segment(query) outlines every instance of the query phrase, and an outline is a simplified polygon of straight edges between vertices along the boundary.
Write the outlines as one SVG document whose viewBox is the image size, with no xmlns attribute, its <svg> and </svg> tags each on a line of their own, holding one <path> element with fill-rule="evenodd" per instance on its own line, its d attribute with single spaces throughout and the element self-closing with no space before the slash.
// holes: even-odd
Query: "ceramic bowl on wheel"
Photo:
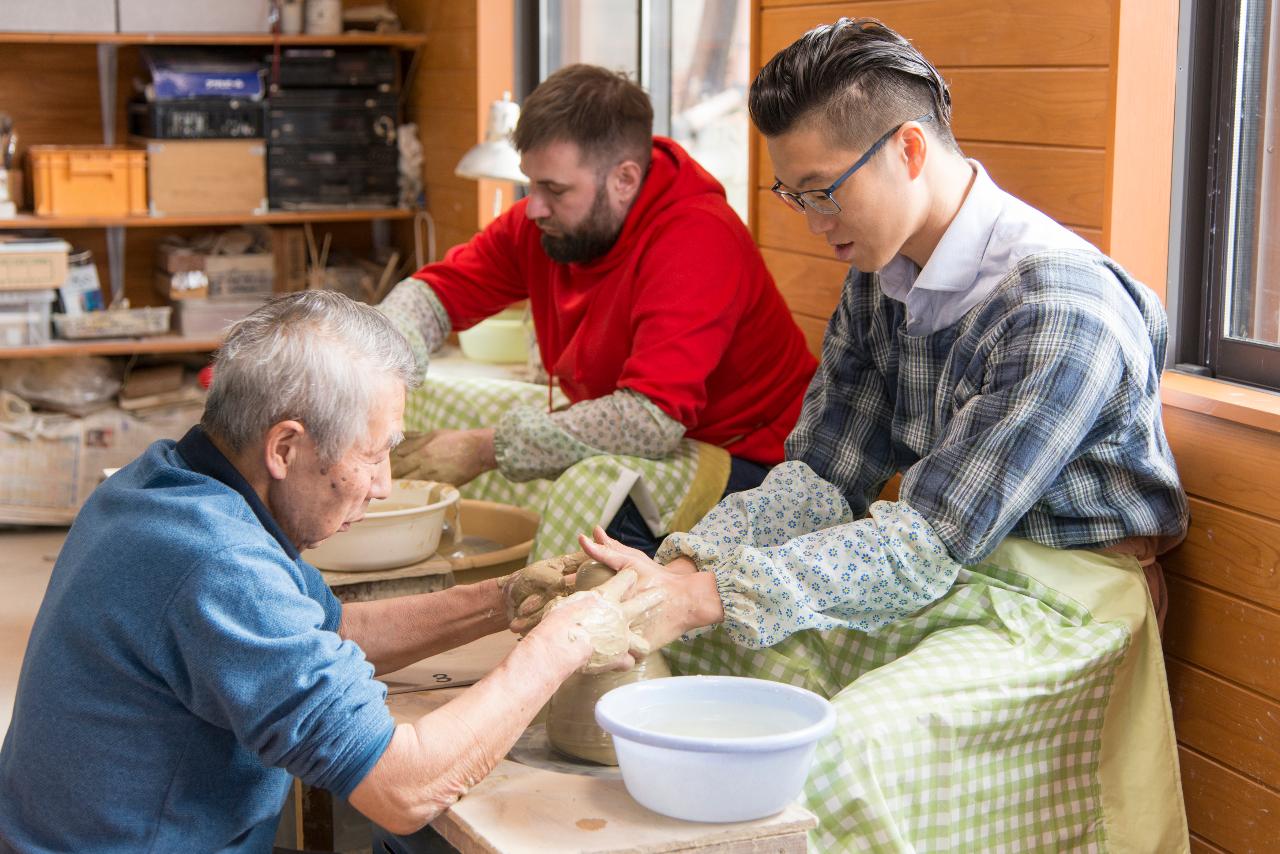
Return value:
<svg viewBox="0 0 1280 854">
<path fill-rule="evenodd" d="M 447 484 L 418 480 L 394 480 L 389 498 L 371 501 L 364 519 L 352 525 L 347 531 L 337 533 L 302 555 L 305 560 L 320 569 L 342 571 L 373 571 L 411 565 L 427 559 L 439 549 L 447 524 L 450 538 L 455 542 L 461 535 L 457 525 L 460 496 L 456 488 Z"/>
<path fill-rule="evenodd" d="M 837 715 L 829 701 L 805 689 L 761 679 L 718 676 L 682 676 L 635 683 L 614 689 L 602 697 L 596 707 L 596 720 L 610 734 L 627 790 L 640 805 L 670 817 L 697 822 L 731 822 L 751 820 L 779 813 L 799 797 L 811 765 L 817 741 L 833 731 Z"/>
</svg>

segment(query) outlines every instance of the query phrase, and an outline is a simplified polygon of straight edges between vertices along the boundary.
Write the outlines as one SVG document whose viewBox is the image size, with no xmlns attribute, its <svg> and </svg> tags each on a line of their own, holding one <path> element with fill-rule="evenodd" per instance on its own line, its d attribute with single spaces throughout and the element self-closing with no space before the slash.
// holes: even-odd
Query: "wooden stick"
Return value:
<svg viewBox="0 0 1280 854">
<path fill-rule="evenodd" d="M 303 227 L 308 251 L 308 258 L 313 268 L 318 265 L 318 252 L 316 248 L 316 243 L 311 222 L 306 222 Z"/>
<path fill-rule="evenodd" d="M 319 268 L 322 274 L 327 268 L 327 260 L 331 243 L 332 233 L 326 232 L 322 245 L 319 264 Z"/>
<path fill-rule="evenodd" d="M 398 266 L 400 258 L 400 251 L 394 250 L 385 265 L 374 293 L 374 297 L 369 303 L 375 305 L 381 302 L 393 277 L 393 273 Z"/>
</svg>

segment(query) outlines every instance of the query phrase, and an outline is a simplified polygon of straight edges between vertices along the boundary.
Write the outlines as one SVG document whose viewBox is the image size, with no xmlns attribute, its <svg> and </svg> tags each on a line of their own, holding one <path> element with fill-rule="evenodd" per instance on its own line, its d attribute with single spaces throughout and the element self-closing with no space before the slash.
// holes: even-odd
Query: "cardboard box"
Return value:
<svg viewBox="0 0 1280 854">
<path fill-rule="evenodd" d="M 253 216 L 267 212 L 265 146 L 262 140 L 146 140 L 150 212 L 152 216 L 215 215 Z"/>
<path fill-rule="evenodd" d="M 0 31 L 29 32 L 116 32 L 116 0 L 3 0 L 0 4 Z"/>
<path fill-rule="evenodd" d="M 193 33 L 209 32 L 264 33 L 268 31 L 269 0 L 219 0 L 215 3 L 184 0 L 118 0 L 118 20 L 120 32 Z"/>
<path fill-rule="evenodd" d="M 201 418 L 203 407 L 196 404 L 157 412 L 141 418 L 113 407 L 81 418 L 63 415 L 40 416 L 31 436 L 0 430 L 0 523 L 67 525 L 103 478 L 102 469 L 124 466 L 141 454 L 151 443 L 160 439 L 178 439 Z"/>
<path fill-rule="evenodd" d="M 264 304 L 265 297 L 231 299 L 183 300 L 174 304 L 174 332 L 184 336 L 194 338 L 204 338 L 220 335 L 233 323 L 247 316 Z"/>
<path fill-rule="evenodd" d="M 0 238 L 0 291 L 33 290 L 55 289 L 63 285 L 68 275 L 68 254 L 71 248 L 67 242 L 57 239 L 28 240 L 20 239 L 8 240 Z"/>
<path fill-rule="evenodd" d="M 271 253 L 228 255 L 207 255 L 182 251 L 166 252 L 166 247 L 161 247 L 159 268 L 155 278 L 157 292 L 174 300 L 208 297 L 242 297 L 265 296 L 272 293 L 276 274 L 276 260 Z"/>
</svg>

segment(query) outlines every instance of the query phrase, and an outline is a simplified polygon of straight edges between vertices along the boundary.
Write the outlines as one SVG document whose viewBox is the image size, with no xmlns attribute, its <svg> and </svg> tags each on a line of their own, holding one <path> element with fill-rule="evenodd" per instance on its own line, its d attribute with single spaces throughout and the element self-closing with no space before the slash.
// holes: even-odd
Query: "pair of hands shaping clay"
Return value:
<svg viewBox="0 0 1280 854">
<path fill-rule="evenodd" d="M 648 618 L 661 603 L 662 593 L 654 589 L 624 600 L 637 580 L 635 573 L 629 570 L 618 573 L 578 552 L 573 554 L 538 562 L 499 580 L 498 585 L 503 591 L 512 632 L 527 633 L 552 609 L 588 597 L 595 598 L 602 607 L 591 608 L 577 624 L 588 635 L 594 652 L 582 671 L 587 673 L 618 669 L 619 657 L 629 652 L 635 662 L 651 652 L 650 645 L 642 633 Z"/>
</svg>

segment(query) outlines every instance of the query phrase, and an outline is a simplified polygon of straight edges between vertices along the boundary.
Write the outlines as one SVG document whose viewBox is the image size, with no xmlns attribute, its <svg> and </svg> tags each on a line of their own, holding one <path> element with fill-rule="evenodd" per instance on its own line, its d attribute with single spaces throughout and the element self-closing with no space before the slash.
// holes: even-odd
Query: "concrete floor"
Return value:
<svg viewBox="0 0 1280 854">
<path fill-rule="evenodd" d="M 0 609 L 0 733 L 8 730 L 23 656 L 34 620 L 46 589 L 53 566 L 66 533 L 67 528 L 0 528 Z"/>
</svg>

